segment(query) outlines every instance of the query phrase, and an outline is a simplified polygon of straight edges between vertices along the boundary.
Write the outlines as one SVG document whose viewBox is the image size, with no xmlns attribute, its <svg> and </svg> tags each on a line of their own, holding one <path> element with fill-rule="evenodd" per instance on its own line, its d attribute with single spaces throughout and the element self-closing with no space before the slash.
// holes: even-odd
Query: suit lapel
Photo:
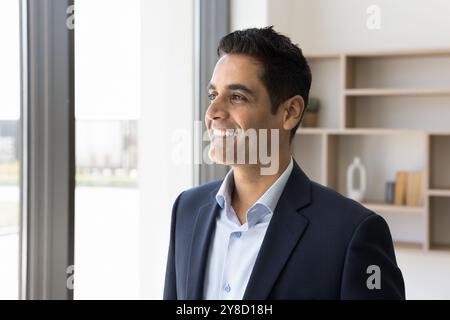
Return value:
<svg viewBox="0 0 450 320">
<path fill-rule="evenodd" d="M 206 270 L 206 262 L 212 231 L 214 230 L 215 222 L 220 207 L 214 199 L 210 203 L 203 206 L 199 209 L 196 220 L 193 232 L 189 258 L 189 265 L 186 289 L 186 299 L 202 299 L 204 274 Z"/>
<path fill-rule="evenodd" d="M 298 243 L 308 224 L 307 218 L 297 211 L 311 203 L 311 182 L 294 160 L 294 168 L 276 207 L 259 252 L 253 269 L 243 298 L 251 300 L 262 300 L 267 299 L 275 282 L 290 256 L 292 251 Z"/>
</svg>

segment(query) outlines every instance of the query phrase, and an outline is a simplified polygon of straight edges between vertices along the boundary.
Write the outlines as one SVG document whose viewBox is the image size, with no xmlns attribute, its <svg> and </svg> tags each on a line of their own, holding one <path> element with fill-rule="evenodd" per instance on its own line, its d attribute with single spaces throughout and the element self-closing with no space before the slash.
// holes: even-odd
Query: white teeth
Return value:
<svg viewBox="0 0 450 320">
<path fill-rule="evenodd" d="M 226 136 L 225 137 L 235 136 L 237 134 L 237 130 L 229 129 L 225 130 L 221 130 L 213 129 L 212 131 L 213 135 L 222 137 Z"/>
</svg>

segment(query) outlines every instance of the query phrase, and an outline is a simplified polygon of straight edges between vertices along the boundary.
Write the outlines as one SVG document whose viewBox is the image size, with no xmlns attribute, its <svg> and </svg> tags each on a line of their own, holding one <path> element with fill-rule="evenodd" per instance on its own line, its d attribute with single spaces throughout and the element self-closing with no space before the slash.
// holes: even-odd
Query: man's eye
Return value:
<svg viewBox="0 0 450 320">
<path fill-rule="evenodd" d="M 208 95 L 209 100 L 211 101 L 215 99 L 216 97 L 216 95 L 212 93 Z"/>
<path fill-rule="evenodd" d="M 246 101 L 246 98 L 242 96 L 234 94 L 231 96 L 232 100 L 240 102 L 245 101 Z"/>
</svg>

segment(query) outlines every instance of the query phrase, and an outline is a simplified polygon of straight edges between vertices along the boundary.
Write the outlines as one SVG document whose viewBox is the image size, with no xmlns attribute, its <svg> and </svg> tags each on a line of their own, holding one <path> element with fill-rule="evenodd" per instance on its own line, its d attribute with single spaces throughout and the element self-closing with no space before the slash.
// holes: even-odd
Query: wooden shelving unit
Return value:
<svg viewBox="0 0 450 320">
<path fill-rule="evenodd" d="M 450 190 L 442 189 L 429 189 L 428 191 L 428 195 L 431 196 L 437 196 L 446 197 L 450 197 Z"/>
<path fill-rule="evenodd" d="M 363 203 L 365 202 L 361 203 L 366 207 L 373 211 L 380 213 L 394 213 L 415 214 L 421 214 L 425 215 L 426 213 L 426 208 L 422 206 L 415 207 L 409 206 L 401 206 L 389 204 L 381 203 Z"/>
<path fill-rule="evenodd" d="M 450 90 L 426 89 L 380 89 L 373 88 L 369 89 L 345 89 L 345 96 L 425 96 L 446 95 L 450 95 Z"/>
<path fill-rule="evenodd" d="M 313 81 L 310 96 L 320 98 L 318 128 L 299 128 L 293 147 L 293 155 L 312 179 L 346 195 L 346 170 L 355 156 L 360 157 L 367 170 L 368 185 L 363 205 L 384 217 L 389 224 L 395 244 L 428 250 L 450 248 L 450 48 L 430 51 L 348 53 L 311 55 L 307 57 L 313 74 Z M 416 171 L 423 170 L 425 174 L 423 185 L 424 197 L 422 207 L 398 206 L 384 203 L 385 186 L 387 181 L 395 181 L 395 174 L 399 171 Z"/>
</svg>

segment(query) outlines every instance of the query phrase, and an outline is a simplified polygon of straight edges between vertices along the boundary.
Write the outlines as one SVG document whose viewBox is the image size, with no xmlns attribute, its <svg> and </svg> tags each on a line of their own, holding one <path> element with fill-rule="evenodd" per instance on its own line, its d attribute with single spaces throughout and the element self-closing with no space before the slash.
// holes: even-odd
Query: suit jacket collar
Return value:
<svg viewBox="0 0 450 320">
<path fill-rule="evenodd" d="M 279 200 L 263 241 L 244 294 L 244 299 L 267 299 L 274 284 L 292 252 L 308 225 L 308 219 L 299 211 L 311 203 L 311 182 L 294 160 L 294 167 Z M 221 184 L 212 189 L 210 202 L 199 208 L 194 227 L 189 257 L 186 288 L 186 299 L 203 299 L 203 283 L 209 246 L 215 223 L 215 219 L 221 207 L 216 202 L 215 196 Z"/>
</svg>

